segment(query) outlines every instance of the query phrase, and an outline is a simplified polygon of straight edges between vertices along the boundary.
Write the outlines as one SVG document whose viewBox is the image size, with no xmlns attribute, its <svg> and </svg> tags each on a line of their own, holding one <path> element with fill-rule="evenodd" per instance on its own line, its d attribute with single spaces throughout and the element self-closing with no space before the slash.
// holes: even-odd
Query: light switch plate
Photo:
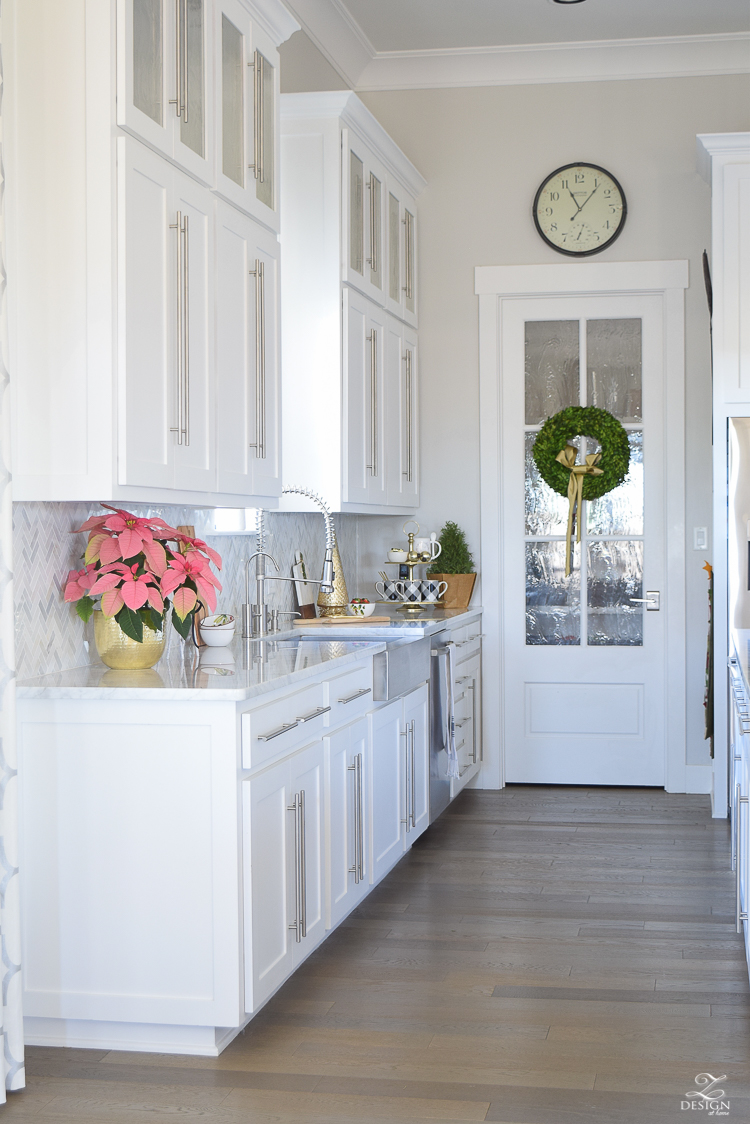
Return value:
<svg viewBox="0 0 750 1124">
<path fill-rule="evenodd" d="M 707 527 L 694 527 L 693 532 L 693 550 L 705 550 L 708 545 Z"/>
</svg>

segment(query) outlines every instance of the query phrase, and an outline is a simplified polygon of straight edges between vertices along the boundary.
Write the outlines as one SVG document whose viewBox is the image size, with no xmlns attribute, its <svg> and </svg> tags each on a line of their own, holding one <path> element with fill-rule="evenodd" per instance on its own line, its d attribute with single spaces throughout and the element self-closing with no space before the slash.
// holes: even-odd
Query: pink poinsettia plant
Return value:
<svg viewBox="0 0 750 1124">
<path fill-rule="evenodd" d="M 216 608 L 216 591 L 222 588 L 211 568 L 211 563 L 221 570 L 221 556 L 203 541 L 183 534 L 158 517 L 140 518 L 124 510 L 101 504 L 109 513 L 89 518 L 74 533 L 89 532 L 83 568 L 68 574 L 64 591 L 65 602 L 76 603 L 77 614 L 86 623 L 98 604 L 105 616 L 114 617 L 124 632 L 135 641 L 143 642 L 143 626 L 159 631 L 164 627 L 171 607 L 171 622 L 183 638 L 189 635 L 195 611 L 202 603 L 212 614 Z"/>
</svg>

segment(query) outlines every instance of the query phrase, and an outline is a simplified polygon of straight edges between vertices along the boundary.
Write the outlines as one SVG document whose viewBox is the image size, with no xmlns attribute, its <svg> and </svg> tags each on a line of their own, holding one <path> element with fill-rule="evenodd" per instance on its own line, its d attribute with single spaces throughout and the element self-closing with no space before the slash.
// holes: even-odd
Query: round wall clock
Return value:
<svg viewBox="0 0 750 1124">
<path fill-rule="evenodd" d="M 578 257 L 599 253 L 612 243 L 619 235 L 624 225 L 627 213 L 627 205 L 622 187 L 612 174 L 597 165 L 579 162 L 563 166 L 552 173 L 541 183 L 534 200 L 533 215 L 538 232 L 545 242 L 560 253 Z"/>
</svg>

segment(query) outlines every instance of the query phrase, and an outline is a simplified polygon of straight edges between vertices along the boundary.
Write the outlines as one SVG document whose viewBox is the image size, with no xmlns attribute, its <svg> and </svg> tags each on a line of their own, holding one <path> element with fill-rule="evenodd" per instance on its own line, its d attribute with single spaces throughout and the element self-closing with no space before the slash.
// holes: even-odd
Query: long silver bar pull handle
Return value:
<svg viewBox="0 0 750 1124">
<path fill-rule="evenodd" d="M 170 224 L 170 229 L 177 230 L 177 276 L 176 299 L 177 347 L 177 426 L 170 428 L 170 432 L 177 433 L 178 444 L 183 444 L 183 418 L 184 368 L 183 345 L 184 340 L 183 319 L 183 229 L 181 212 L 177 210 L 175 223 Z"/>
<path fill-rule="evenodd" d="M 369 200 L 369 211 L 370 256 L 366 260 L 371 268 L 371 272 L 377 274 L 378 272 L 378 238 L 377 215 L 376 209 L 377 201 L 377 193 L 376 189 L 377 179 L 371 171 L 368 182 Z"/>
<path fill-rule="evenodd" d="M 409 483 L 412 482 L 412 380 L 412 352 L 409 348 L 405 350 L 404 361 L 406 366 L 405 373 L 405 393 L 406 397 L 405 410 L 407 441 L 406 457 L 407 469 L 402 474 L 406 476 Z"/>
<path fill-rule="evenodd" d="M 371 463 L 366 466 L 373 476 L 378 476 L 378 407 L 377 384 L 378 379 L 377 358 L 377 330 L 373 327 L 366 339 L 370 344 L 371 390 L 371 424 L 370 428 L 371 450 Z"/>
<path fill-rule="evenodd" d="M 472 759 L 474 765 L 477 761 L 477 742 L 476 719 L 476 680 L 474 678 L 466 689 L 471 691 L 472 705 Z"/>
<path fill-rule="evenodd" d="M 734 825 L 736 862 L 736 904 L 735 913 L 737 934 L 741 932 L 741 923 L 749 919 L 748 910 L 741 911 L 741 885 L 743 869 L 741 844 L 742 846 L 742 804 L 750 805 L 750 797 L 742 797 L 741 788 L 738 782 L 735 789 L 735 821 Z"/>
<path fill-rule="evenodd" d="M 359 846 L 360 842 L 359 819 L 360 814 L 357 757 L 355 757 L 354 762 L 347 767 L 347 771 L 353 773 L 353 832 L 354 846 L 353 865 L 348 868 L 348 872 L 354 874 L 354 878 L 355 884 L 358 884 L 360 879 L 359 874 L 360 863 L 359 862 Z"/>
<path fill-rule="evenodd" d="M 305 790 L 300 790 L 298 803 L 300 827 L 300 910 L 301 934 L 303 938 L 307 936 L 306 911 L 306 831 L 305 808 Z"/>
<path fill-rule="evenodd" d="M 415 769 L 415 720 L 411 720 L 410 725 L 411 766 L 411 823 L 412 827 L 416 828 L 416 792 Z"/>
<path fill-rule="evenodd" d="M 190 377 L 189 332 L 190 326 L 189 303 L 189 216 L 185 214 L 181 234 L 184 240 L 183 263 L 183 369 L 184 391 L 183 395 L 184 413 L 184 419 L 183 434 L 186 447 L 190 445 Z"/>
<path fill-rule="evenodd" d="M 253 162 L 248 165 L 248 169 L 253 171 L 255 179 L 264 182 L 263 125 L 263 99 L 264 57 L 259 51 L 255 49 L 252 62 L 247 64 L 253 71 Z"/>
<path fill-rule="evenodd" d="M 175 0 L 175 98 L 169 99 L 169 105 L 175 105 L 177 118 L 182 116 L 182 92 L 183 88 L 182 67 L 183 50 L 182 27 L 183 23 L 182 16 L 182 0 Z"/>
<path fill-rule="evenodd" d="M 255 441 L 248 446 L 257 450 L 256 454 L 259 459 L 265 459 L 266 451 L 265 400 L 266 393 L 265 380 L 265 297 L 264 262 L 256 258 L 254 270 L 249 271 L 249 275 L 256 277 L 256 362 L 255 399 Z"/>
<path fill-rule="evenodd" d="M 182 88 L 181 95 L 182 99 L 181 106 L 184 123 L 188 124 L 189 80 L 188 51 L 188 0 L 182 0 L 183 13 L 182 18 Z"/>
<path fill-rule="evenodd" d="M 287 806 L 287 811 L 293 812 L 294 816 L 294 832 L 295 844 L 294 848 L 295 864 L 295 921 L 287 927 L 295 931 L 295 939 L 298 944 L 301 940 L 300 931 L 300 850 L 299 819 L 298 809 L 299 805 L 298 794 L 295 794 L 292 805 Z"/>
<path fill-rule="evenodd" d="M 405 245 L 404 259 L 405 267 L 405 278 L 406 284 L 401 288 L 406 295 L 407 299 L 411 300 L 413 295 L 413 268 L 412 257 L 413 253 L 412 234 L 412 216 L 409 211 L 405 211 L 403 222 L 405 229 L 404 239 Z"/>
<path fill-rule="evenodd" d="M 364 800 L 363 775 L 363 756 L 360 752 L 357 756 L 357 774 L 359 821 L 359 855 L 358 859 L 359 875 L 360 882 L 364 879 Z"/>
<path fill-rule="evenodd" d="M 404 792 L 405 798 L 405 818 L 401 818 L 401 823 L 405 824 L 407 834 L 410 830 L 410 815 L 409 760 L 409 726 L 404 730 L 400 732 L 400 737 L 406 739 L 404 756 L 405 774 L 405 788 Z"/>
</svg>

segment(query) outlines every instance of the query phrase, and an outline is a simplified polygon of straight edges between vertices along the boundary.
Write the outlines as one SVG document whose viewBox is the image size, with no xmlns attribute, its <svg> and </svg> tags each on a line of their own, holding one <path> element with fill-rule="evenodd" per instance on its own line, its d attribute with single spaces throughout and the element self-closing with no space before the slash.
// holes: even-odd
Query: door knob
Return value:
<svg viewBox="0 0 750 1124">
<path fill-rule="evenodd" d="M 660 611 L 660 591 L 646 591 L 646 598 L 630 598 L 630 603 L 642 603 L 646 605 L 647 611 Z"/>
</svg>

